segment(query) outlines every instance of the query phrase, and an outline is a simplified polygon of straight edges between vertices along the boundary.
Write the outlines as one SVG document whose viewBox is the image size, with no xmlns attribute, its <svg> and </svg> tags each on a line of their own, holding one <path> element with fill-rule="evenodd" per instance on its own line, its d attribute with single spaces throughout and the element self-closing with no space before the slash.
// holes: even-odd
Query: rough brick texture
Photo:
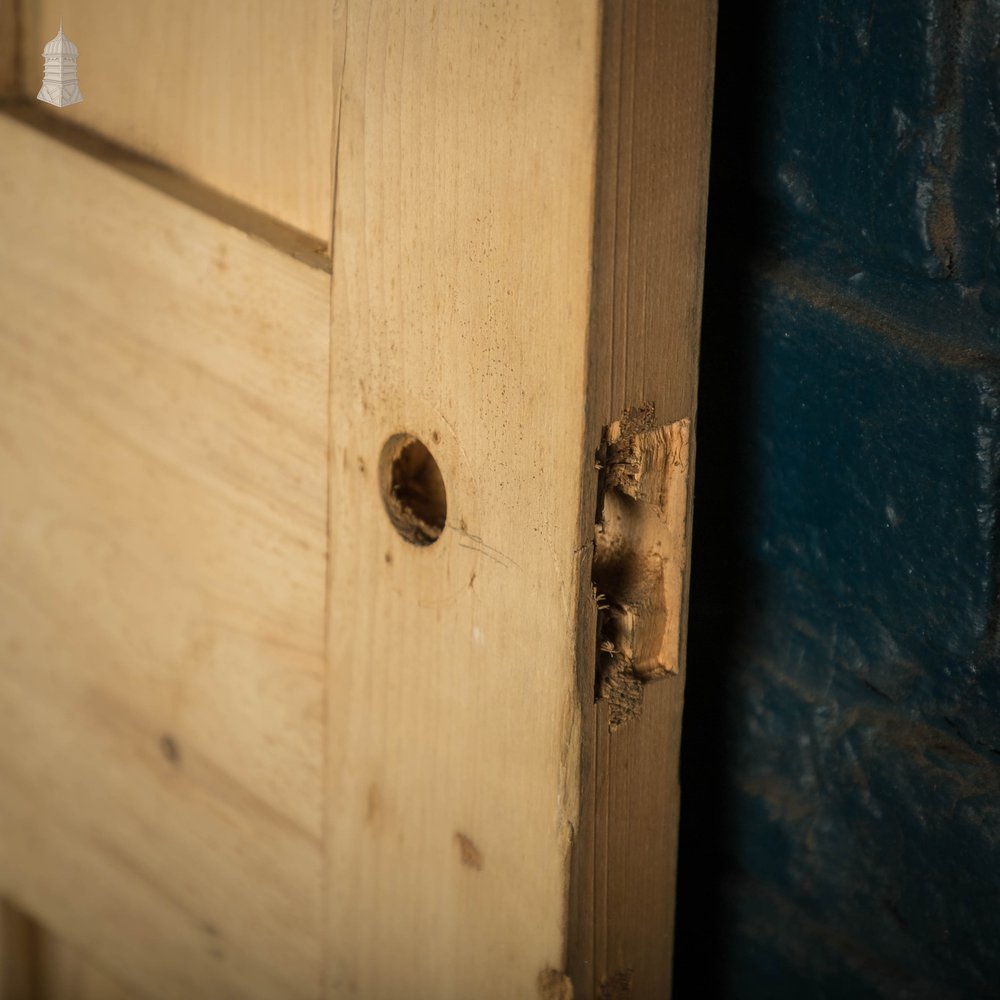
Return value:
<svg viewBox="0 0 1000 1000">
<path fill-rule="evenodd" d="M 697 474 L 692 612 L 682 769 L 683 800 L 675 996 L 740 998 L 983 997 L 1000 995 L 1000 532 L 1000 263 L 997 156 L 1000 151 L 1000 0 L 798 0 L 724 3 L 720 23 Z"/>
</svg>

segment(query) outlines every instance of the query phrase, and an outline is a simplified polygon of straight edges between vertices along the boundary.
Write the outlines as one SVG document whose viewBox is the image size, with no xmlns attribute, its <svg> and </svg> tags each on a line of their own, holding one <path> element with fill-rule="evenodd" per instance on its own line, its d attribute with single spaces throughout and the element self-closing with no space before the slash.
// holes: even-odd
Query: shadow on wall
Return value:
<svg viewBox="0 0 1000 1000">
<path fill-rule="evenodd" d="M 682 800 L 675 953 L 675 1000 L 896 997 L 958 1000 L 996 995 L 1000 974 L 1000 573 L 1000 0 L 767 0 L 761 5 L 722 0 L 719 27 L 699 406 L 691 611 L 681 771 Z"/>
<path fill-rule="evenodd" d="M 761 163 L 761 98 L 768 81 L 770 4 L 722 3 L 719 14 L 697 434 L 698 441 L 688 655 L 681 770 L 683 797 L 680 828 L 674 994 L 678 1000 L 722 996 L 725 987 L 719 962 L 734 930 L 726 924 L 727 886 L 733 869 L 734 821 L 728 771 L 730 727 L 727 722 L 728 689 L 737 661 L 737 646 L 754 601 L 753 572 L 746 541 L 750 528 L 750 497 L 754 486 L 748 437 L 756 391 L 752 381 L 755 345 L 752 311 L 755 254 L 765 241 L 766 220 L 760 198 L 754 196 L 754 175 Z"/>
</svg>

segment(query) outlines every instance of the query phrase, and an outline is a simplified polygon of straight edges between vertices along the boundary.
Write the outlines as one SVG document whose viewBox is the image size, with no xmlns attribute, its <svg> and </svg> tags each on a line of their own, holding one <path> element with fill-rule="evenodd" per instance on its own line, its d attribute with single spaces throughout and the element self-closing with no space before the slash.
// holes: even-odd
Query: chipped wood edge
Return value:
<svg viewBox="0 0 1000 1000">
<path fill-rule="evenodd" d="M 678 611 L 682 606 L 689 545 L 687 512 L 690 454 L 690 420 L 686 418 L 654 428 L 653 406 L 630 411 L 607 428 L 602 441 L 597 522 L 595 526 L 594 586 L 597 590 L 599 649 L 623 665 L 622 670 L 644 684 L 679 672 L 682 623 Z M 612 729 L 620 722 L 612 711 Z"/>
</svg>

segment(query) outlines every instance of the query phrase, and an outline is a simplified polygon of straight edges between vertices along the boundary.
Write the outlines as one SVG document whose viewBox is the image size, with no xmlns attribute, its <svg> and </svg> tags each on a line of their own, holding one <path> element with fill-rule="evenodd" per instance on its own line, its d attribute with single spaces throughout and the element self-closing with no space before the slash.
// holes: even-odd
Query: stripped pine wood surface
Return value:
<svg viewBox="0 0 1000 1000">
<path fill-rule="evenodd" d="M 669 992 L 686 581 L 690 484 L 714 22 L 709 0 L 511 0 L 495 5 L 415 0 L 244 4 L 128 4 L 121 0 L 65 0 L 66 31 L 79 46 L 83 103 L 58 112 L 9 106 L 0 118 L 0 710 L 0 889 L 39 922 L 50 1000 L 90 996 L 104 969 L 123 990 L 150 997 L 598 998 L 627 985 L 633 998 Z M 593 567 L 596 531 L 619 531 L 654 572 L 656 615 L 635 625 L 656 681 L 643 685 L 624 654 L 616 661 L 637 699 L 619 720 L 594 701 L 602 667 Z M 594 466 L 610 424 L 647 403 L 656 419 L 634 439 L 641 481 L 659 485 L 622 494 L 645 507 L 639 531 L 623 515 L 595 524 L 606 479 Z M 21 92 L 34 96 L 24 59 L 50 36 L 51 0 L 22 8 Z"/>
<path fill-rule="evenodd" d="M 78 950 L 69 946 L 60 938 L 46 933 L 42 939 L 40 996 L 47 1000 L 141 1000 L 144 995 L 121 985 L 88 957 Z"/>
<path fill-rule="evenodd" d="M 324 603 L 326 551 L 326 410 L 330 277 L 6 115 L 0 117 L 0 482 L 4 483 L 0 544 L 3 669 L 0 674 L 0 894 L 7 894 L 126 983 L 153 983 L 159 996 L 315 996 L 321 973 Z"/>
<path fill-rule="evenodd" d="M 33 100 L 41 83 L 43 45 L 55 35 L 62 17 L 65 32 L 81 51 L 78 68 L 83 102 L 60 111 L 66 119 L 94 129 L 104 135 L 326 242 L 329 236 L 332 205 L 331 134 L 333 115 L 334 4 L 329 0 L 179 0 L 138 3 L 133 0 L 1 0 L 21 5 L 21 92 Z"/>
<path fill-rule="evenodd" d="M 566 881 L 577 809 L 579 717 L 575 672 L 575 596 L 585 576 L 593 533 L 579 534 L 592 222 L 598 24 L 596 5 L 525 2 L 499 5 L 356 2 L 348 5 L 335 212 L 331 394 L 330 547 L 331 555 L 328 862 L 336 899 L 327 936 L 334 995 L 445 998 L 533 996 L 550 970 L 557 978 L 565 960 Z M 376 468 L 384 441 L 400 431 L 414 434 L 434 453 L 447 491 L 447 519 L 439 541 L 421 548 L 402 540 L 384 514 Z"/>
</svg>

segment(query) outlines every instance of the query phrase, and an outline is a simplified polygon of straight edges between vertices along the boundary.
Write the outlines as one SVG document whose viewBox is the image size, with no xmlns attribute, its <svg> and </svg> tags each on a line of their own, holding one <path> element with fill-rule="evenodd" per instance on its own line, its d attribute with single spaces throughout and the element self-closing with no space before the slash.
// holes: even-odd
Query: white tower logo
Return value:
<svg viewBox="0 0 1000 1000">
<path fill-rule="evenodd" d="M 45 45 L 43 52 L 45 70 L 43 82 L 37 99 L 59 107 L 75 104 L 83 100 L 77 78 L 77 70 L 78 48 L 64 35 L 61 20 L 58 34 Z"/>
</svg>

